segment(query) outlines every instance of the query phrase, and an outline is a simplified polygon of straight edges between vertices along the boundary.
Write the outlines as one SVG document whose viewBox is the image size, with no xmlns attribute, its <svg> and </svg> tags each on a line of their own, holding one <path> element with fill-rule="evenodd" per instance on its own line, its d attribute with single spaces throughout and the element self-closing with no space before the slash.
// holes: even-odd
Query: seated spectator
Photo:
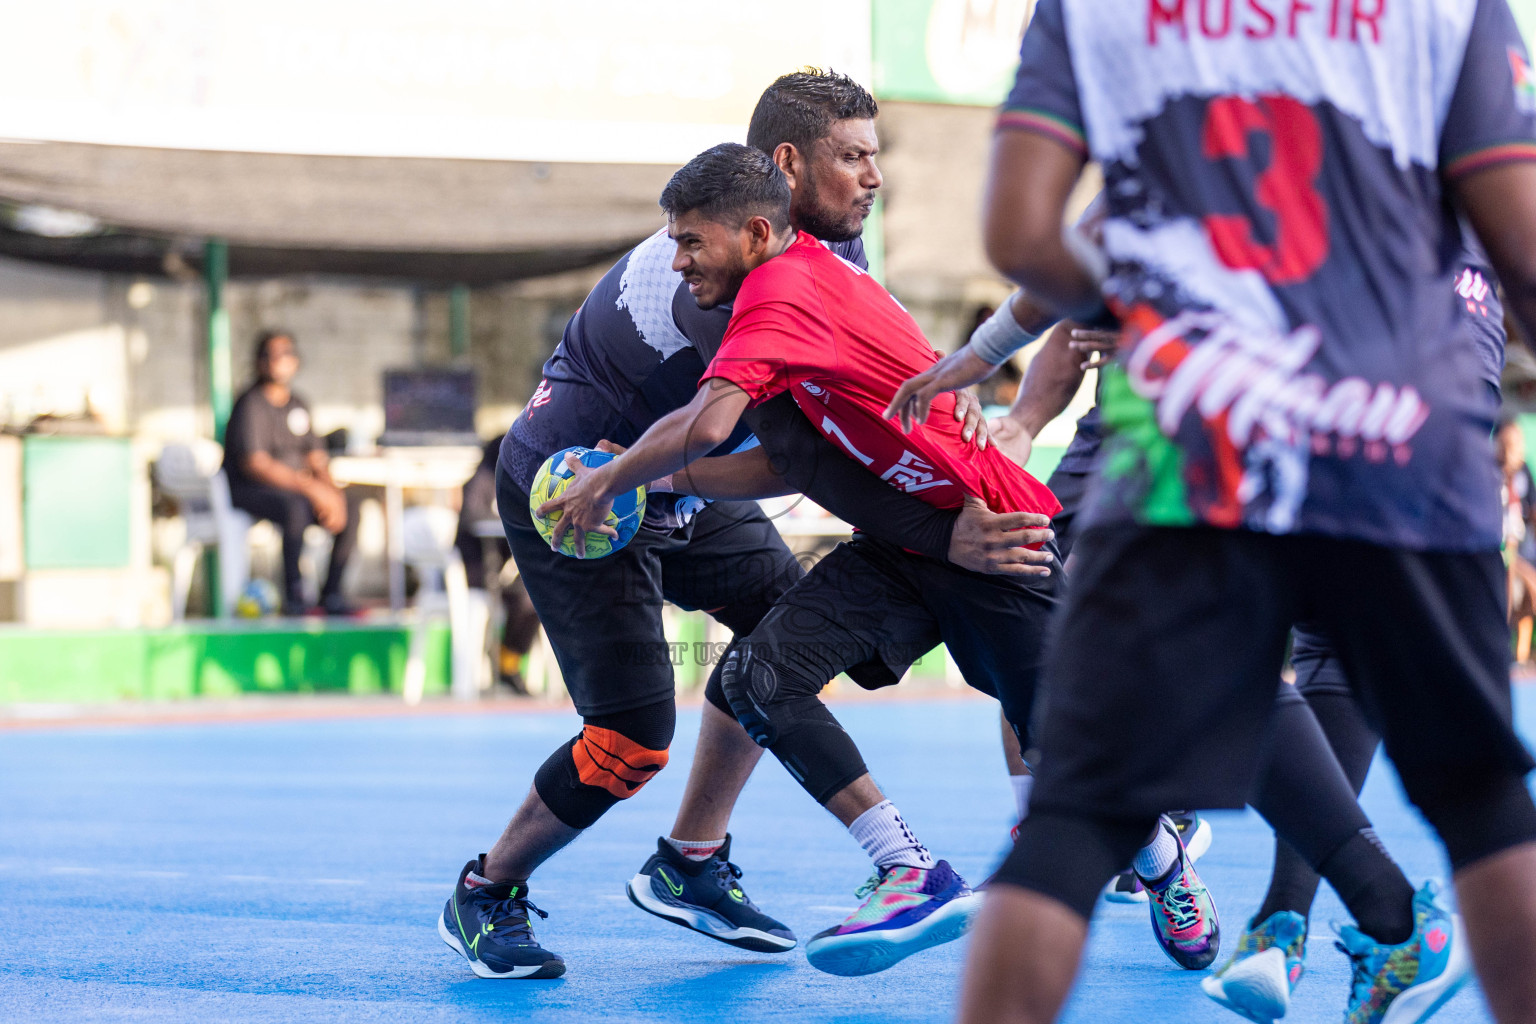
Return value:
<svg viewBox="0 0 1536 1024">
<path fill-rule="evenodd" d="M 270 330 L 258 336 L 255 349 L 257 381 L 236 400 L 226 431 L 224 467 L 229 479 L 232 504 L 259 519 L 271 520 L 281 533 L 284 571 L 284 615 L 298 615 L 306 611 L 299 565 L 305 527 L 316 523 L 333 535 L 334 541 L 326 578 L 320 593 L 320 607 L 326 614 L 345 615 L 355 611 L 339 593 L 343 571 L 356 543 L 358 497 L 338 488 L 330 476 L 325 448 L 313 431 L 308 405 L 289 389 L 300 362 L 291 334 Z"/>
</svg>

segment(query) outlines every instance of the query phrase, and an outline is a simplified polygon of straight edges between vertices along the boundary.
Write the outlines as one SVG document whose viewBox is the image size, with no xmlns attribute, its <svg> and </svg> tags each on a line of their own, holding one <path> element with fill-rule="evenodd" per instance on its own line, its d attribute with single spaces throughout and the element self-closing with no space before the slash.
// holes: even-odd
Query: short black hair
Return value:
<svg viewBox="0 0 1536 1024">
<path fill-rule="evenodd" d="M 268 329 L 260 332 L 256 337 L 254 345 L 254 359 L 258 365 L 267 356 L 267 350 L 271 343 L 278 338 L 287 338 L 297 351 L 297 344 L 292 332 L 281 329 Z"/>
<path fill-rule="evenodd" d="M 695 210 L 708 220 L 740 227 L 752 216 L 765 216 L 776 231 L 788 230 L 791 193 L 787 180 L 768 156 L 757 149 L 734 143 L 724 143 L 702 152 L 673 175 L 660 196 L 660 206 L 672 219 Z"/>
<path fill-rule="evenodd" d="M 873 120 L 878 114 L 878 105 L 869 91 L 847 76 L 828 69 L 808 67 L 780 77 L 762 94 L 751 117 L 747 137 L 747 145 L 770 155 L 782 143 L 791 143 L 802 153 L 806 153 L 811 144 L 826 136 L 835 122 L 850 119 Z"/>
</svg>

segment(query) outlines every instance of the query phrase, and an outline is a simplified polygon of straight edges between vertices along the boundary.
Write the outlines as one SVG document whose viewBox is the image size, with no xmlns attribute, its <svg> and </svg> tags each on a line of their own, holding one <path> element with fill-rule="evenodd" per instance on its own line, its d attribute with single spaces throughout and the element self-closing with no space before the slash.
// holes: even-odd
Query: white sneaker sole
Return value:
<svg viewBox="0 0 1536 1024">
<path fill-rule="evenodd" d="M 786 952 L 796 947 L 798 942 L 757 929 L 734 926 L 722 918 L 709 912 L 669 904 L 657 898 L 651 890 L 651 878 L 644 874 L 637 874 L 627 884 L 627 894 L 633 904 L 646 912 L 726 943 L 760 952 Z"/>
<path fill-rule="evenodd" d="M 1220 976 L 1209 976 L 1201 980 L 1201 987 L 1211 999 L 1226 1008 L 1258 1024 L 1269 1024 L 1286 1015 L 1289 1006 L 1290 988 L 1284 952 L 1277 947 L 1271 947 L 1231 966 Z"/>
<path fill-rule="evenodd" d="M 544 964 L 515 968 L 509 972 L 499 973 L 474 957 L 470 956 L 456 934 L 448 928 L 442 913 L 439 913 L 437 921 L 438 934 L 446 944 L 457 952 L 468 961 L 474 973 L 480 978 L 494 980 L 541 979 L 554 978 L 563 975 L 565 970 L 564 962 L 558 961 L 549 961 Z"/>
<path fill-rule="evenodd" d="M 1451 999 L 1470 978 L 1470 959 L 1465 945 L 1467 936 L 1460 915 L 1452 915 L 1451 953 L 1445 970 L 1433 980 L 1404 990 L 1393 1001 L 1382 1018 L 1380 1024 L 1416 1024 L 1427 1019 Z"/>
<path fill-rule="evenodd" d="M 1191 863 L 1197 862 L 1211 847 L 1213 839 L 1213 829 L 1206 818 L 1201 817 L 1194 832 L 1185 844 L 1185 849 Z"/>
<path fill-rule="evenodd" d="M 982 903 L 982 893 L 973 893 L 949 902 L 923 920 L 900 929 L 858 932 L 814 938 L 806 944 L 806 957 L 812 966 L 826 973 L 842 976 L 859 976 L 883 971 L 915 953 L 958 939 L 968 931 Z"/>
</svg>

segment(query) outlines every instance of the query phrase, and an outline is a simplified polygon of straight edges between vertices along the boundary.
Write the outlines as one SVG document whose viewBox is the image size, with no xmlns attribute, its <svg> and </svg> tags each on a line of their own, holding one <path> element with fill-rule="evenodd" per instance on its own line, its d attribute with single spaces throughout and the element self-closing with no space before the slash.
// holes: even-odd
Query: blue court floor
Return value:
<svg viewBox="0 0 1536 1024">
<path fill-rule="evenodd" d="M 578 728 L 573 713 L 430 715 L 308 721 L 53 728 L 0 733 L 0 1021 L 473 1022 L 831 1022 L 865 1024 L 951 1020 L 964 942 L 916 956 L 884 974 L 845 980 L 810 969 L 799 950 L 776 956 L 738 951 L 645 915 L 628 904 L 622 888 L 672 821 L 699 720 L 697 709 L 683 712 L 671 768 L 536 875 L 532 895 L 551 915 L 538 934 L 569 961 L 568 976 L 555 982 L 482 982 L 438 939 L 433 925 L 460 865 L 492 842 L 546 753 Z M 837 708 L 879 778 L 925 843 L 974 881 L 985 876 L 1005 845 L 1012 806 L 998 747 L 995 704 L 977 699 L 855 702 Z M 733 831 L 748 893 L 806 937 L 850 911 L 869 866 L 856 845 L 768 758 L 744 795 Z M 1179 971 L 1153 945 L 1143 907 L 1102 906 L 1085 970 L 1067 1020 L 1080 1023 L 1238 1021 L 1203 998 L 1195 975 Z M 1269 838 L 1252 813 L 1214 814 L 1215 844 L 1201 865 L 1232 937 L 1257 904 L 1267 873 Z M 1326 927 L 1341 909 L 1326 887 L 1315 910 L 1309 971 L 1288 1021 L 1339 1021 L 1346 999 L 1347 968 Z M 1377 764 L 1365 800 L 1381 835 L 1415 880 L 1443 872 L 1439 851 L 1401 797 L 1389 767 Z M 1486 1021 L 1479 994 L 1468 989 L 1437 1020 Z M 1536 731 L 1536 693 L 1519 694 L 1528 736 Z"/>
</svg>

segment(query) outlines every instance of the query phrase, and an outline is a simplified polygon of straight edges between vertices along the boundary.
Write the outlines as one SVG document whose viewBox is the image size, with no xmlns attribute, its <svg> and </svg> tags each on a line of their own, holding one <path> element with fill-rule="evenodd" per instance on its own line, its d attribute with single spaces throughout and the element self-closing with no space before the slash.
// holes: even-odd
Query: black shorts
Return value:
<svg viewBox="0 0 1536 1024">
<path fill-rule="evenodd" d="M 1051 698 L 1042 729 L 1043 761 L 1031 806 L 1060 813 L 1128 819 L 1151 817 L 1169 807 L 1241 807 L 1249 797 L 1291 624 L 1314 620 L 1334 642 L 1339 661 L 1405 781 L 1468 765 L 1524 774 L 1534 763 L 1512 727 L 1503 565 L 1496 551 L 1474 554 L 1414 552 L 1321 537 L 1281 537 L 1238 531 L 1107 526 L 1086 530 L 1077 549 L 1072 586 L 1045 682 Z"/>
<path fill-rule="evenodd" d="M 499 465 L 496 477 L 498 507 L 514 560 L 558 660 L 565 684 L 578 712 L 585 716 L 626 711 L 674 697 L 674 653 L 663 634 L 661 614 L 664 601 L 706 612 L 737 635 L 749 634 L 778 598 L 805 574 L 774 526 L 755 502 L 718 502 L 704 509 L 684 528 L 667 533 L 641 529 L 627 546 L 608 556 L 588 561 L 554 552 L 534 528 L 529 509 L 529 498 Z"/>
<path fill-rule="evenodd" d="M 764 660 L 779 663 L 801 677 L 828 680 L 851 667 L 872 660 L 885 666 L 887 683 L 895 683 L 913 662 L 943 642 L 969 686 L 998 699 L 1023 740 L 1027 734 L 1038 681 L 1044 666 L 1047 633 L 1066 586 L 1058 563 L 1048 578 L 1013 578 L 972 572 L 861 534 L 838 546 L 786 594 L 751 635 L 754 647 L 765 647 Z"/>
<path fill-rule="evenodd" d="M 1073 472 L 1057 469 L 1048 479 L 1047 486 L 1055 495 L 1062 508 L 1052 520 L 1052 528 L 1055 533 L 1055 541 L 1063 563 L 1069 557 L 1076 536 L 1074 526 L 1079 513 L 1086 507 L 1087 492 L 1094 475 L 1090 472 Z"/>
</svg>

